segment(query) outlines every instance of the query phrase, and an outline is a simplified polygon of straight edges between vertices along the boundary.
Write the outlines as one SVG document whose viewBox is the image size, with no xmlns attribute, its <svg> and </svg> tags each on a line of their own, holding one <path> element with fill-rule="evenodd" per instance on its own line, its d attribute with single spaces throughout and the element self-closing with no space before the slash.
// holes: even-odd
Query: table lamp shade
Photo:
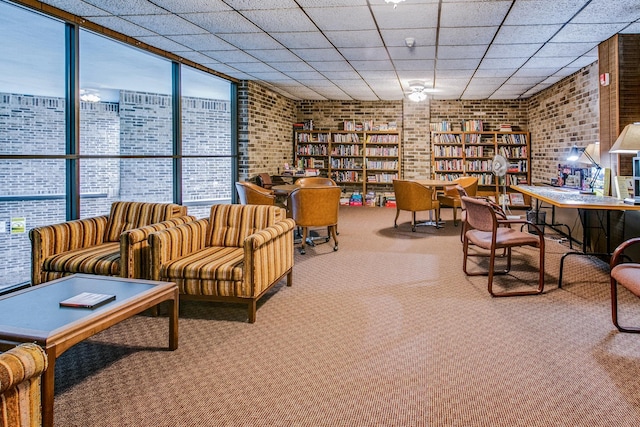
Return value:
<svg viewBox="0 0 640 427">
<path fill-rule="evenodd" d="M 625 126 L 625 127 L 609 151 L 612 153 L 626 153 L 635 154 L 640 151 L 640 123 L 635 123 Z"/>
<path fill-rule="evenodd" d="M 578 160 L 579 163 L 591 165 L 594 164 L 596 165 L 600 163 L 600 149 L 599 142 L 595 142 L 597 143 L 592 143 L 588 144 L 584 151 L 581 155 Z"/>
</svg>

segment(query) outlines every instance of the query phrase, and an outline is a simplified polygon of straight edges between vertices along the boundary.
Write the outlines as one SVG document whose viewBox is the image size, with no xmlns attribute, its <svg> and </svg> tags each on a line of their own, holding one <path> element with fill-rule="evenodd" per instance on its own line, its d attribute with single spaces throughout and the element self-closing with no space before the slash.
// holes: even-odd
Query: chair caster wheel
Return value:
<svg viewBox="0 0 640 427">
<path fill-rule="evenodd" d="M 396 224 L 394 224 L 394 228 L 398 228 L 398 225 Z"/>
<path fill-rule="evenodd" d="M 335 251 L 339 250 L 338 249 L 338 245 L 335 245 L 333 249 Z"/>
<path fill-rule="evenodd" d="M 415 232 L 416 231 L 416 227 L 414 225 L 412 228 L 412 232 Z"/>
<path fill-rule="evenodd" d="M 330 238 L 331 237 L 326 237 L 325 242 L 329 242 Z"/>
<path fill-rule="evenodd" d="M 302 255 L 306 254 L 306 252 L 303 248 L 302 250 L 301 248 L 300 253 Z"/>
</svg>

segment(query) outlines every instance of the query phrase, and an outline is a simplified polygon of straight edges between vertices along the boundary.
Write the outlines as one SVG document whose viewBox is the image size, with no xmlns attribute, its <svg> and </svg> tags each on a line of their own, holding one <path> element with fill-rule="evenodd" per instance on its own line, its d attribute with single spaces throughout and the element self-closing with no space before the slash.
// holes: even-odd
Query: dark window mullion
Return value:
<svg viewBox="0 0 640 427">
<path fill-rule="evenodd" d="M 66 153 L 72 157 L 66 160 L 66 212 L 67 220 L 76 219 L 80 217 L 80 196 L 79 163 L 77 156 L 79 153 L 79 65 L 78 54 L 79 50 L 78 35 L 78 29 L 75 25 L 68 23 L 65 26 L 65 36 L 66 56 L 65 64 L 66 68 L 65 73 L 65 94 L 66 100 L 65 104 L 66 126 L 65 133 L 66 148 Z"/>
</svg>

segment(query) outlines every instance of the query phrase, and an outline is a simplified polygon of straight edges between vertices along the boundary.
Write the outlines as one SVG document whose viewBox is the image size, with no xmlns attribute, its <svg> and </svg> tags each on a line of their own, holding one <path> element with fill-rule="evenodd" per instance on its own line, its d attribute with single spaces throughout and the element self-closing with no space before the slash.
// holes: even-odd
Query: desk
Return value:
<svg viewBox="0 0 640 427">
<path fill-rule="evenodd" d="M 626 204 L 621 200 L 614 197 L 582 194 L 577 190 L 547 186 L 513 185 L 510 187 L 516 191 L 520 192 L 533 198 L 547 203 L 555 207 L 578 209 L 580 219 L 583 229 L 582 252 L 573 251 L 565 253 L 561 259 L 558 287 L 561 288 L 563 268 L 565 258 L 570 255 L 611 256 L 612 252 L 610 245 L 610 211 L 619 211 L 640 210 L 640 205 L 632 205 Z M 589 215 L 595 211 L 604 211 L 605 215 L 605 220 L 604 225 L 600 219 L 600 224 L 605 234 L 606 248 L 606 253 L 596 253 L 587 251 L 590 241 L 589 224 Z"/>
</svg>

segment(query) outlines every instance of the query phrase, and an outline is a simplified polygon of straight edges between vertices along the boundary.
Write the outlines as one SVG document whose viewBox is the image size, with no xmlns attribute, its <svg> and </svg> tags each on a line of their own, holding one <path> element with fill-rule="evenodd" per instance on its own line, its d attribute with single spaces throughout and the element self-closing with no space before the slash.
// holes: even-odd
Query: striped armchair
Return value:
<svg viewBox="0 0 640 427">
<path fill-rule="evenodd" d="M 32 286 L 72 274 L 79 273 L 147 279 L 150 277 L 150 256 L 147 238 L 150 233 L 163 229 L 195 220 L 195 217 L 187 215 L 187 207 L 170 203 L 114 202 L 109 215 L 70 221 L 59 224 L 31 229 L 29 234 L 32 244 Z"/>
<path fill-rule="evenodd" d="M 38 345 L 31 343 L 26 343 L 17 346 L 4 353 L 0 353 L 0 427 L 32 427 L 41 426 L 42 422 L 41 399 L 41 376 L 47 367 L 47 358 L 43 349 Z"/>
<path fill-rule="evenodd" d="M 293 231 L 296 223 L 286 216 L 286 211 L 280 207 L 263 205 L 213 205 L 210 217 L 150 234 L 149 238 L 152 260 L 152 279 L 175 282 L 179 286 L 180 299 L 199 299 L 247 304 L 249 323 L 255 322 L 257 301 L 274 285 L 287 275 L 287 287 L 292 285 L 293 251 Z"/>
</svg>

